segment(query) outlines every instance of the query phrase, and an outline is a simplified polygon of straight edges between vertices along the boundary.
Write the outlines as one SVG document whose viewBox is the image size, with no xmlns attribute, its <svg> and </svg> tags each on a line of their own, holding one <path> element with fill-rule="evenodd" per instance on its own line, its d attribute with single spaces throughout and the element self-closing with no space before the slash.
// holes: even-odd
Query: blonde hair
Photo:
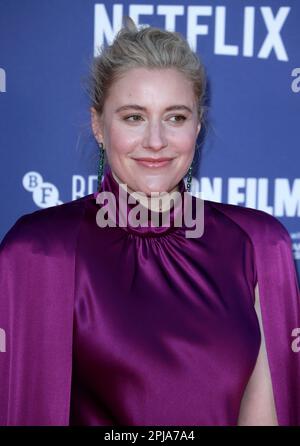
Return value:
<svg viewBox="0 0 300 446">
<path fill-rule="evenodd" d="M 106 47 L 102 45 L 98 54 L 94 59 L 91 65 L 88 92 L 92 105 L 99 114 L 102 114 L 104 104 L 110 87 L 120 76 L 130 69 L 141 67 L 150 69 L 173 68 L 177 69 L 192 82 L 194 92 L 197 103 L 197 109 L 199 121 L 203 121 L 204 113 L 206 108 L 204 104 L 206 87 L 206 76 L 204 67 L 196 53 L 192 51 L 187 42 L 180 33 L 167 31 L 154 27 L 141 27 L 138 29 L 134 22 L 129 16 L 125 16 L 123 20 L 123 26 L 116 36 L 112 44 Z"/>
</svg>

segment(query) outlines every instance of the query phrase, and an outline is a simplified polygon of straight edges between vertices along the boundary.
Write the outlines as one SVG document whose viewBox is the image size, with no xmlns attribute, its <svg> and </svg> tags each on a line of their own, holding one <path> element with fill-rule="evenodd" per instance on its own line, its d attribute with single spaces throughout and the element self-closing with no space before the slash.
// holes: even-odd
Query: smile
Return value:
<svg viewBox="0 0 300 446">
<path fill-rule="evenodd" d="M 139 164 L 144 166 L 146 167 L 155 168 L 164 167 L 168 165 L 172 160 L 172 159 L 151 160 L 145 159 L 136 159 L 135 161 Z"/>
</svg>

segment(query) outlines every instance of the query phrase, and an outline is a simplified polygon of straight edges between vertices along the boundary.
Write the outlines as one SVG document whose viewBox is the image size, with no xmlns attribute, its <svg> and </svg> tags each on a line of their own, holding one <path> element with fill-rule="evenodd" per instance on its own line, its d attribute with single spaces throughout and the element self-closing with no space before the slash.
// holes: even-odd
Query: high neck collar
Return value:
<svg viewBox="0 0 300 446">
<path fill-rule="evenodd" d="M 184 194 L 187 190 L 183 178 L 178 184 L 178 189 L 175 194 L 175 205 L 171 200 L 171 206 L 170 210 L 163 212 L 151 211 L 138 203 L 132 195 L 122 187 L 114 177 L 111 170 L 110 166 L 107 165 L 104 173 L 104 177 L 101 184 L 100 190 L 93 195 L 97 199 L 99 193 L 104 192 L 112 192 L 115 197 L 116 206 L 115 213 L 112 205 L 109 210 L 116 214 L 116 225 L 130 233 L 142 236 L 158 236 L 167 234 L 175 230 L 182 231 L 184 227 Z M 144 211 L 143 215 L 147 215 L 142 226 L 136 226 L 132 219 L 133 215 L 140 220 L 140 214 L 136 215 L 135 209 L 132 213 L 132 210 L 138 206 Z M 182 225 L 178 226 L 177 220 L 178 214 L 182 214 Z M 103 203 L 108 208 L 107 201 Z M 101 207 L 103 205 L 96 204 Z"/>
</svg>

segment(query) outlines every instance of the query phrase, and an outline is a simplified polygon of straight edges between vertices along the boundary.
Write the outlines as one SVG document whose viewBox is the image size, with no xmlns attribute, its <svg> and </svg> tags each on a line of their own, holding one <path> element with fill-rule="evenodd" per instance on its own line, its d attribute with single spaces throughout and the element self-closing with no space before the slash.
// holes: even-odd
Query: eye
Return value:
<svg viewBox="0 0 300 446">
<path fill-rule="evenodd" d="M 136 115 L 130 115 L 126 117 L 124 117 L 125 122 L 126 121 L 135 122 L 139 120 L 140 119 L 135 119 L 131 120 L 128 118 L 142 118 L 141 115 L 134 114 Z"/>
<path fill-rule="evenodd" d="M 171 122 L 182 122 L 186 120 L 186 117 L 183 115 L 177 115 L 172 117 L 173 118 L 180 118 L 177 120 Z"/>
</svg>

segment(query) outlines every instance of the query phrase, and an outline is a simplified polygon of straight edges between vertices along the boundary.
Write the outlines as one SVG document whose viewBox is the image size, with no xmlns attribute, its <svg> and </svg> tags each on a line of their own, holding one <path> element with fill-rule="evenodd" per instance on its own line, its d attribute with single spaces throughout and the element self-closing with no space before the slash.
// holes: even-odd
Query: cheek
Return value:
<svg viewBox="0 0 300 446">
<path fill-rule="evenodd" d="M 195 147 L 195 139 L 194 135 L 185 132 L 184 134 L 177 135 L 176 142 L 176 146 L 178 151 L 181 155 L 190 156 L 192 151 L 194 151 Z"/>
<path fill-rule="evenodd" d="M 135 149 L 138 145 L 140 140 L 139 136 L 136 131 L 131 133 L 126 126 L 119 123 L 115 123 L 110 127 L 108 136 L 109 144 L 112 150 L 121 154 L 125 154 Z"/>
<path fill-rule="evenodd" d="M 196 137 L 197 137 L 196 128 L 193 122 L 189 122 L 184 126 L 180 128 L 175 129 L 171 129 L 168 134 L 169 140 L 176 144 L 176 145 L 184 150 L 190 151 L 191 147 L 195 147 Z"/>
</svg>

